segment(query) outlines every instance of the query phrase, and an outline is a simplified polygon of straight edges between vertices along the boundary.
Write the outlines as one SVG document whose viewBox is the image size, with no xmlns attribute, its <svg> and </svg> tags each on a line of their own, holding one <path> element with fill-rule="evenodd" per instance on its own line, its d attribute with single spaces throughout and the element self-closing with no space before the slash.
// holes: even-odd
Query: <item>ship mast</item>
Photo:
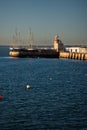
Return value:
<svg viewBox="0 0 87 130">
<path fill-rule="evenodd" d="M 29 33 L 28 44 L 30 48 L 32 48 L 33 38 L 32 31 L 31 33 L 31 28 L 29 28 Z"/>
<path fill-rule="evenodd" d="M 13 46 L 15 49 L 18 45 L 18 33 L 16 28 L 15 33 L 13 36 Z"/>
</svg>

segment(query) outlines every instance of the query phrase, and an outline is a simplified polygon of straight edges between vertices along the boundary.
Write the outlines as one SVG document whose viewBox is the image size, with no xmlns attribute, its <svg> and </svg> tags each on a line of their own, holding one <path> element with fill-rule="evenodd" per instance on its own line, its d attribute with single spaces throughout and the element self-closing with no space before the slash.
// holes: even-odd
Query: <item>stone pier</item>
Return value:
<svg viewBox="0 0 87 130">
<path fill-rule="evenodd" d="M 59 55 L 60 58 L 64 58 L 73 59 L 83 60 L 87 60 L 87 53 L 81 53 L 69 52 L 60 52 Z"/>
</svg>

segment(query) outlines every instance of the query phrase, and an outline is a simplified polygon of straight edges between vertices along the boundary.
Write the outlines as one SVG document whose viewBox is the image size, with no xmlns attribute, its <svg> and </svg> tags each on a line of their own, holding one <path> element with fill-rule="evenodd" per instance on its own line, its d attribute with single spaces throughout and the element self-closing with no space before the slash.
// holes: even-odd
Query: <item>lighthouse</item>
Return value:
<svg viewBox="0 0 87 130">
<path fill-rule="evenodd" d="M 54 51 L 55 49 L 58 53 L 59 52 L 64 50 L 64 47 L 62 41 L 60 40 L 58 35 L 57 34 L 54 38 Z"/>
</svg>

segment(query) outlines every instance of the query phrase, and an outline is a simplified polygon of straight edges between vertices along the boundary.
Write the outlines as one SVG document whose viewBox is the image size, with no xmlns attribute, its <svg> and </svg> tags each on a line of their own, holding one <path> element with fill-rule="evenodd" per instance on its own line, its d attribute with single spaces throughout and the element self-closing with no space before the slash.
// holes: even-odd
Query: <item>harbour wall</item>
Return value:
<svg viewBox="0 0 87 130">
<path fill-rule="evenodd" d="M 23 57 L 27 58 L 25 57 L 35 58 L 39 57 L 40 58 L 59 58 L 59 52 L 57 52 L 53 50 L 33 50 L 29 51 L 23 50 L 24 51 L 20 50 L 22 51 L 10 51 L 9 54 L 10 57 Z"/>
<path fill-rule="evenodd" d="M 62 52 L 58 52 L 51 50 L 35 50 L 33 51 L 11 51 L 9 52 L 9 56 L 14 57 L 28 57 L 32 58 L 36 57 L 45 58 L 61 58 L 74 59 L 83 60 L 87 60 L 87 53 L 83 53 L 69 52 L 64 52 L 60 51 Z"/>
<path fill-rule="evenodd" d="M 60 52 L 59 54 L 59 58 L 63 58 L 74 59 L 83 60 L 87 60 L 87 53 L 82 53 L 70 52 Z"/>
</svg>

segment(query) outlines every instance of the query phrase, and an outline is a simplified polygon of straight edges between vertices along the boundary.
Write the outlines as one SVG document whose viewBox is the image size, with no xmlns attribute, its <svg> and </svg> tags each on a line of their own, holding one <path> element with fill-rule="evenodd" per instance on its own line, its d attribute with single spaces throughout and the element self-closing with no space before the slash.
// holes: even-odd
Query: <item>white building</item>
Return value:
<svg viewBox="0 0 87 130">
<path fill-rule="evenodd" d="M 65 51 L 71 52 L 82 53 L 87 53 L 87 47 L 65 47 Z"/>
</svg>

